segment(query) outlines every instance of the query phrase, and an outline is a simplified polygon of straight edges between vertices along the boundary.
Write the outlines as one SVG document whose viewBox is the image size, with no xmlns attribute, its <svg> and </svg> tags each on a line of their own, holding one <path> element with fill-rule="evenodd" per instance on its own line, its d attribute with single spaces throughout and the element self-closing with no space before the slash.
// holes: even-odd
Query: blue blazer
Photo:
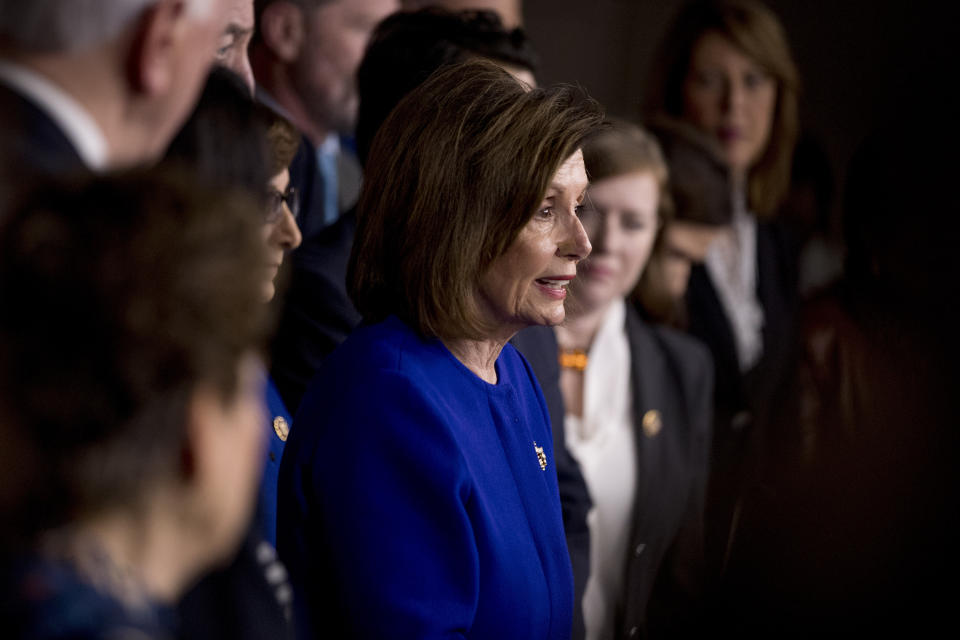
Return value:
<svg viewBox="0 0 960 640">
<path fill-rule="evenodd" d="M 303 596 L 299 609 L 309 611 L 313 633 L 341 637 L 382 638 L 473 638 L 566 640 L 570 635 L 573 595 L 570 563 L 565 544 L 547 409 L 531 369 L 514 348 L 507 344 L 497 361 L 498 383 L 492 386 L 475 376 L 437 340 L 424 340 L 395 317 L 359 329 L 327 359 L 300 405 L 281 465 L 278 535 L 279 551 Z"/>
<path fill-rule="evenodd" d="M 268 440 L 264 470 L 261 481 L 257 513 L 257 525 L 262 539 L 276 547 L 277 487 L 280 465 L 292 419 L 283 402 L 272 379 L 268 379 L 266 391 L 266 403 L 268 423 L 265 427 L 265 436 Z"/>
</svg>

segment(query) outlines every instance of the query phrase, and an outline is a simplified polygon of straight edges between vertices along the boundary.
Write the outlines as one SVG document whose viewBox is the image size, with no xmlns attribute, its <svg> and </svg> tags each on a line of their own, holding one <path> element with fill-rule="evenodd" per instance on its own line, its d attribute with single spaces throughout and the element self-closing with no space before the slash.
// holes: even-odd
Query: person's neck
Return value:
<svg viewBox="0 0 960 640">
<path fill-rule="evenodd" d="M 556 327 L 556 333 L 559 346 L 563 349 L 574 349 L 588 351 L 600 329 L 611 302 L 604 306 L 587 310 L 582 309 L 567 313 L 566 321 Z"/>
<path fill-rule="evenodd" d="M 48 540 L 47 551 L 70 561 L 85 580 L 108 592 L 117 599 L 132 607 L 148 606 L 150 602 L 175 603 L 198 573 L 199 563 L 194 560 L 191 551 L 194 546 L 184 536 L 174 517 L 163 517 L 152 507 L 145 512 L 114 511 L 91 517 L 77 524 L 53 533 Z"/>
<path fill-rule="evenodd" d="M 503 339 L 493 338 L 480 340 L 466 339 L 445 339 L 441 341 L 453 355 L 472 372 L 487 383 L 496 384 L 498 380 L 496 370 L 496 361 L 509 338 Z"/>
<path fill-rule="evenodd" d="M 305 103 L 294 87 L 289 71 L 289 67 L 271 58 L 267 59 L 268 54 L 251 52 L 251 61 L 254 65 L 254 74 L 258 85 L 286 112 L 285 114 L 303 135 L 307 137 L 315 147 L 319 147 L 333 131 L 331 128 L 322 126 L 311 119 Z"/>
<path fill-rule="evenodd" d="M 739 167 L 729 169 L 730 181 L 731 187 L 735 190 L 744 191 L 747 187 L 749 172 L 748 168 Z"/>
</svg>

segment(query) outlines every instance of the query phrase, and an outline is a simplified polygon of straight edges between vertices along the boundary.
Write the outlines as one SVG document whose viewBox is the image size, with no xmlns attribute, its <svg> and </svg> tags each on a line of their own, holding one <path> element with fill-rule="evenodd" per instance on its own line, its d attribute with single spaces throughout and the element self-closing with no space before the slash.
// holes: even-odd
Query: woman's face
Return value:
<svg viewBox="0 0 960 640">
<path fill-rule="evenodd" d="M 610 177 L 591 184 L 581 220 L 593 246 L 592 255 L 582 264 L 581 273 L 572 288 L 578 310 L 586 312 L 602 310 L 615 300 L 624 297 L 633 289 L 650 256 L 656 236 L 658 224 L 659 186 L 654 175 L 648 171 Z"/>
<path fill-rule="evenodd" d="M 734 174 L 743 178 L 762 155 L 769 141 L 777 95 L 776 81 L 750 58 L 741 52 L 730 40 L 716 32 L 706 32 L 694 45 L 686 78 L 683 85 L 684 117 L 697 127 L 717 140 L 725 151 L 726 158 Z"/>
<path fill-rule="evenodd" d="M 271 300 L 275 294 L 275 281 L 286 252 L 299 246 L 302 239 L 296 220 L 286 200 L 283 199 L 289 186 L 289 171 L 285 169 L 271 180 L 268 187 L 271 194 L 269 199 L 271 210 L 267 212 L 268 221 L 264 223 L 263 232 L 267 247 L 267 253 L 268 261 L 265 269 L 264 294 L 266 301 Z"/>
<path fill-rule="evenodd" d="M 530 325 L 557 325 L 565 318 L 564 302 L 567 294 L 567 287 L 576 275 L 578 262 L 591 252 L 591 244 L 578 217 L 588 183 L 582 154 L 579 149 L 565 161 L 553 177 L 541 204 L 504 254 L 495 259 L 481 277 L 477 304 L 485 320 L 502 329 L 506 335 Z"/>
</svg>

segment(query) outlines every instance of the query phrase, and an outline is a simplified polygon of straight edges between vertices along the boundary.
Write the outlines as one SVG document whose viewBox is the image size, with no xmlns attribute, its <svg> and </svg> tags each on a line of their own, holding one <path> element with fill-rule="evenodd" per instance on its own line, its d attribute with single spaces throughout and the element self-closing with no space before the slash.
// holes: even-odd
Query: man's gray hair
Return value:
<svg viewBox="0 0 960 640">
<path fill-rule="evenodd" d="M 147 8 L 156 4 L 161 0 L 0 0 L 0 41 L 18 50 L 33 53 L 68 52 L 98 46 L 121 34 Z M 212 4 L 210 0 L 189 0 L 191 13 L 206 13 Z"/>
</svg>

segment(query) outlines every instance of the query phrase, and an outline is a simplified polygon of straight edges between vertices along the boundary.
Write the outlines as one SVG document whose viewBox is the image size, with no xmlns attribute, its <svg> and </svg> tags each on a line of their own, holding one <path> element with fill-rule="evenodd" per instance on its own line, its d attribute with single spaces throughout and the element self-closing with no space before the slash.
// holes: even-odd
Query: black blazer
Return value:
<svg viewBox="0 0 960 640">
<path fill-rule="evenodd" d="M 271 376 L 288 410 L 294 415 L 308 384 L 327 355 L 346 338 L 361 320 L 346 291 L 346 272 L 355 232 L 355 212 L 351 210 L 310 238 L 305 238 L 303 245 L 292 254 L 290 284 L 284 295 L 277 297 L 279 320 L 271 348 L 272 356 Z"/>
<path fill-rule="evenodd" d="M 617 637 L 633 637 L 638 631 L 646 637 L 682 637 L 698 621 L 699 601 L 704 575 L 704 517 L 712 430 L 713 367 L 708 350 L 697 341 L 672 329 L 645 323 L 636 309 L 628 304 L 625 325 L 630 350 L 632 409 L 636 434 L 637 462 L 637 489 L 622 598 L 617 614 Z M 652 423 L 654 414 L 659 417 L 659 430 L 644 428 L 644 422 Z"/>
<path fill-rule="evenodd" d="M 693 624 L 703 569 L 703 512 L 706 490 L 712 416 L 712 365 L 707 350 L 695 340 L 671 329 L 645 324 L 637 311 L 628 305 L 625 327 L 631 352 L 631 396 L 637 446 L 637 495 L 634 505 L 628 558 L 624 560 L 625 572 L 624 589 L 616 617 L 617 637 L 636 637 L 650 629 L 652 634 L 677 632 L 686 624 Z M 550 368 L 558 372 L 555 338 L 552 352 L 521 349 L 540 379 L 548 379 Z M 642 424 L 648 411 L 657 411 L 661 428 L 653 436 L 646 436 Z M 563 416 L 553 417 L 555 441 L 563 437 Z M 583 587 L 578 590 L 575 611 L 581 616 Z M 575 580 L 585 584 L 588 573 L 575 574 Z M 579 569 L 589 571 L 586 561 Z M 588 530 L 583 539 L 589 540 Z"/>
<path fill-rule="evenodd" d="M 762 449 L 763 431 L 760 427 L 772 409 L 795 352 L 796 314 L 798 307 L 795 253 L 787 231 L 777 223 L 762 223 L 757 224 L 757 295 L 764 312 L 763 355 L 755 367 L 744 374 L 740 372 L 732 328 L 704 264 L 692 268 L 686 299 L 689 321 L 689 333 L 707 345 L 713 358 L 716 385 L 714 399 L 714 426 L 706 530 L 707 558 L 710 573 L 718 578 L 724 570 L 737 525 L 735 514 L 746 486 L 751 485 L 758 463 L 755 452 Z"/>
<path fill-rule="evenodd" d="M 24 190 L 45 179 L 84 174 L 86 169 L 77 151 L 58 125 L 37 105 L 11 88 L 0 83 L 0 214 Z"/>
<path fill-rule="evenodd" d="M 300 199 L 300 213 L 298 217 L 298 223 L 305 244 L 324 228 L 324 187 L 323 180 L 319 179 L 319 170 L 316 152 L 316 148 L 305 135 L 301 135 L 300 143 L 289 168 L 291 186 L 297 189 Z"/>
</svg>

